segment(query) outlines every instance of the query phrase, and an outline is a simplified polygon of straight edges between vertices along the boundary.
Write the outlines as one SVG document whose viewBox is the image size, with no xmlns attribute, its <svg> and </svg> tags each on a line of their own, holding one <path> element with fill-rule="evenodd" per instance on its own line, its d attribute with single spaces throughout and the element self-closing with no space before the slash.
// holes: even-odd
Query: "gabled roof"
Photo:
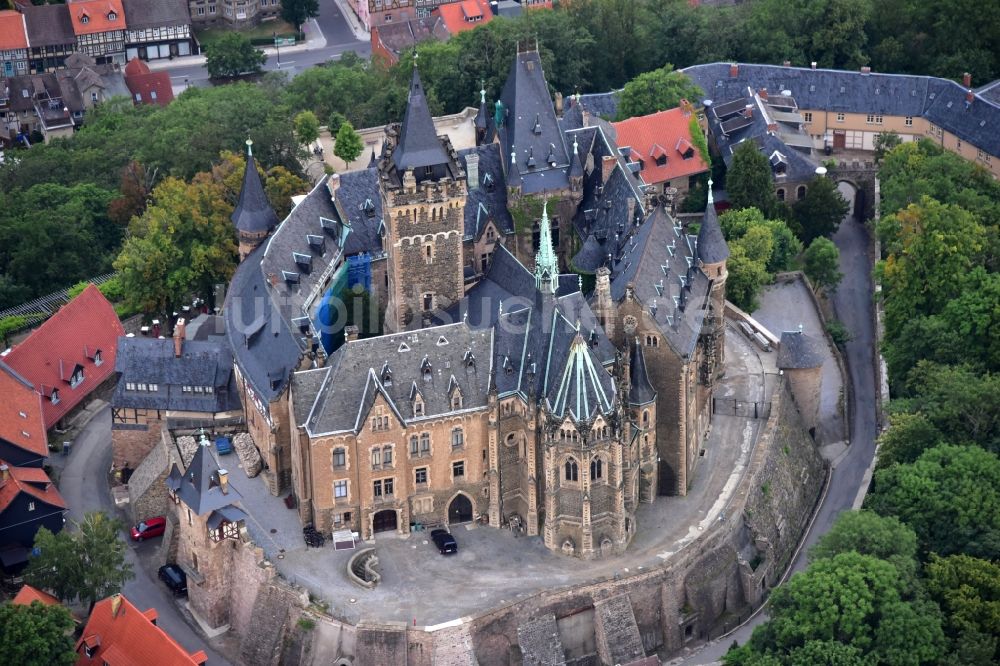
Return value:
<svg viewBox="0 0 1000 666">
<path fill-rule="evenodd" d="M 194 666 L 203 664 L 208 660 L 204 652 L 189 653 L 175 640 L 155 623 L 157 612 L 152 608 L 143 613 L 122 595 L 114 595 L 98 602 L 94 607 L 76 647 L 78 655 L 77 666 L 95 666 L 106 664 L 113 666 L 130 666 L 134 664 L 146 666 Z M 93 648 L 91 657 L 86 657 L 85 646 Z"/>
<path fill-rule="evenodd" d="M 25 17 L 19 12 L 12 10 L 0 10 L 0 51 L 26 49 L 28 46 L 27 28 L 25 22 Z"/>
<path fill-rule="evenodd" d="M 0 357 L 0 439 L 39 458 L 45 458 L 48 454 L 46 427 L 43 419 L 42 398 L 31 383 L 12 369 Z"/>
<path fill-rule="evenodd" d="M 35 467 L 16 467 L 9 465 L 4 461 L 0 459 L 0 465 L 7 465 L 7 481 L 0 480 L 0 513 L 6 510 L 10 505 L 22 492 L 35 501 L 39 501 L 57 509 L 66 510 L 68 506 L 56 487 L 43 469 Z"/>
<path fill-rule="evenodd" d="M 454 35 L 460 32 L 471 30 L 492 20 L 493 16 L 489 3 L 485 0 L 460 0 L 456 2 L 448 2 L 438 6 L 436 11 L 440 13 L 449 34 Z"/>
<path fill-rule="evenodd" d="M 191 21 L 187 0 L 122 0 L 126 16 L 126 23 L 129 29 L 139 29 L 190 25 Z"/>
<path fill-rule="evenodd" d="M 252 143 L 248 140 L 247 160 L 238 202 L 231 216 L 231 220 L 239 231 L 250 233 L 260 233 L 269 231 L 278 224 L 278 220 L 266 195 L 251 149 Z"/>
<path fill-rule="evenodd" d="M 20 12 L 24 13 L 29 44 L 33 47 L 69 45 L 75 43 L 75 36 L 69 10 L 67 4 L 48 4 L 38 5 L 26 4 L 20 6 Z"/>
<path fill-rule="evenodd" d="M 689 176 L 705 172 L 709 167 L 698 150 L 693 147 L 690 123 L 693 116 L 679 107 L 643 116 L 630 118 L 623 121 L 612 123 L 617 133 L 616 139 L 618 146 L 630 146 L 644 161 L 640 176 L 646 184 L 662 183 L 676 178 Z M 658 166 L 656 158 L 661 154 L 666 157 L 666 163 Z M 693 149 L 693 155 L 684 158 L 685 149 Z"/>
<path fill-rule="evenodd" d="M 169 72 L 164 71 L 152 72 L 146 63 L 135 56 L 124 68 L 124 80 L 131 94 L 134 104 L 155 104 L 161 106 L 166 106 L 174 99 Z"/>
<path fill-rule="evenodd" d="M 62 605 L 60 600 L 57 597 L 26 584 L 18 591 L 12 601 L 13 604 L 24 605 L 31 605 L 34 601 L 38 601 L 44 605 L 49 606 Z"/>
<path fill-rule="evenodd" d="M 190 465 L 182 476 L 178 476 L 176 464 L 167 480 L 168 485 L 183 503 L 195 513 L 200 516 L 242 500 L 241 495 L 230 483 L 223 492 L 218 473 L 220 469 L 212 454 L 212 445 L 206 436 L 199 445 Z"/>
<path fill-rule="evenodd" d="M 478 181 L 474 183 L 469 180 L 464 216 L 464 239 L 477 238 L 491 219 L 501 233 L 508 234 L 514 232 L 514 224 L 507 205 L 507 187 L 501 163 L 502 159 L 499 145 L 493 142 L 479 146 L 458 151 L 461 162 L 466 162 L 468 156 L 472 154 L 478 155 Z"/>
<path fill-rule="evenodd" d="M 26 340 L 12 349 L 3 360 L 7 365 L 33 384 L 43 397 L 43 413 L 46 429 L 50 428 L 114 372 L 117 338 L 125 333 L 113 307 L 92 283 L 86 289 L 30 334 Z M 71 388 L 65 368 L 83 367 L 84 379 L 76 388 Z M 58 403 L 51 401 L 52 389 L 58 390 Z M 100 352 L 101 363 L 97 364 L 97 352 Z"/>
<path fill-rule="evenodd" d="M 66 4 L 70 13 L 75 35 L 92 34 L 111 31 L 125 30 L 126 26 L 125 15 L 121 0 L 74 0 Z"/>
<path fill-rule="evenodd" d="M 416 66 L 412 73 L 407 106 L 400 130 L 399 142 L 392 155 L 396 168 L 401 174 L 407 170 L 448 164 L 449 160 L 441 140 L 437 136 L 423 87 Z"/>
</svg>

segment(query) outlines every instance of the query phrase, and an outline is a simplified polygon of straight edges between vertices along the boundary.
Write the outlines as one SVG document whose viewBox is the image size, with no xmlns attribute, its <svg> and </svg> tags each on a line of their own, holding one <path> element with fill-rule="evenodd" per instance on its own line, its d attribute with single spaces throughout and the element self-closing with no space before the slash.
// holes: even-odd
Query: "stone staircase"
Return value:
<svg viewBox="0 0 1000 666">
<path fill-rule="evenodd" d="M 628 664 L 645 656 L 641 637 L 630 601 L 626 593 L 595 602 L 595 629 L 598 654 L 603 664 Z"/>
</svg>

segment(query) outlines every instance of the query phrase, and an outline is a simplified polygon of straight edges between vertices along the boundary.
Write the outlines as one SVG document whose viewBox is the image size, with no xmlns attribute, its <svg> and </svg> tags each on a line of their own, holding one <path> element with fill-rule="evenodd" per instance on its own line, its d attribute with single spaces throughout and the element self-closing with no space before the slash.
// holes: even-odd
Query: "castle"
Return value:
<svg viewBox="0 0 1000 666">
<path fill-rule="evenodd" d="M 483 90 L 476 120 L 477 146 L 459 151 L 435 131 L 417 68 L 413 72 L 405 115 L 367 169 L 324 177 L 280 225 L 268 203 L 250 150 L 235 221 L 242 258 L 227 295 L 223 316 L 248 427 L 265 461 L 264 477 L 272 494 L 294 494 L 301 519 L 325 533 L 351 529 L 367 540 L 379 531 L 479 520 L 541 536 L 549 549 L 589 559 L 623 552 L 636 530 L 635 508 L 661 494 L 686 494 L 710 423 L 712 390 L 723 369 L 725 287 L 728 252 L 711 199 L 697 235 L 688 234 L 630 168 L 616 145 L 611 125 L 588 115 L 576 100 L 551 99 L 537 51 L 518 52 L 504 89 L 491 110 Z M 357 326 L 346 326 L 340 293 L 355 285 L 368 292 L 384 318 L 385 336 L 359 338 Z M 594 289 L 585 297 L 582 274 L 593 275 Z"/>
</svg>

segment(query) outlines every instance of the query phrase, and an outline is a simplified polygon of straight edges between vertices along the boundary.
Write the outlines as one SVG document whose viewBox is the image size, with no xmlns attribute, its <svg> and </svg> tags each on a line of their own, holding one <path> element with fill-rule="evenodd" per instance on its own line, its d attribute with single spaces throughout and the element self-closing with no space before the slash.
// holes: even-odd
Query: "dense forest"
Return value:
<svg viewBox="0 0 1000 666">
<path fill-rule="evenodd" d="M 811 565 L 771 595 L 769 621 L 757 628 L 747 644 L 729 652 L 724 662 L 731 666 L 794 664 L 934 664 L 984 666 L 1000 661 L 1000 356 L 1000 185 L 987 172 L 927 140 L 897 146 L 881 163 L 882 216 L 877 228 L 884 254 L 876 269 L 885 304 L 885 352 L 894 399 L 890 404 L 890 427 L 881 438 L 873 482 L 862 512 L 846 512 L 810 553 Z"/>
<path fill-rule="evenodd" d="M 491 100 L 499 94 L 518 44 L 538 44 L 552 90 L 591 92 L 618 88 L 643 73 L 661 70 L 659 81 L 685 86 L 670 78 L 669 69 L 706 61 L 729 60 L 805 64 L 814 60 L 822 67 L 855 68 L 866 63 L 881 71 L 917 72 L 957 78 L 969 70 L 978 83 L 1000 76 L 1000 4 L 955 0 L 758 0 L 731 7 L 692 6 L 685 0 L 577 0 L 563 10 L 530 12 L 516 20 L 500 19 L 444 42 L 426 42 L 417 48 L 422 75 L 435 113 L 453 112 L 476 102 L 483 86 Z M 300 173 L 292 119 L 299 111 L 312 111 L 322 123 L 338 129 L 345 119 L 355 127 L 376 126 L 402 118 L 411 59 L 405 56 L 398 66 L 387 69 L 348 53 L 340 61 L 310 69 L 290 81 L 277 74 L 266 74 L 257 85 L 240 84 L 187 91 L 168 107 L 134 109 L 124 100 L 89 113 L 86 124 L 73 139 L 13 152 L 0 171 L 0 310 L 110 270 L 133 215 L 141 214 L 147 194 L 166 176 L 189 180 L 197 173 L 209 171 L 222 150 L 239 151 L 246 136 L 253 135 L 260 164 Z"/>
</svg>

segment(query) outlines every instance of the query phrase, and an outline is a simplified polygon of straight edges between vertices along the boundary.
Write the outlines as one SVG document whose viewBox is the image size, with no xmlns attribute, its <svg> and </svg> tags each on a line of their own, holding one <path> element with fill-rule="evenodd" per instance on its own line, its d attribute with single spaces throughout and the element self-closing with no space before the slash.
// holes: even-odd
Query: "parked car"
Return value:
<svg viewBox="0 0 1000 666">
<path fill-rule="evenodd" d="M 458 549 L 457 543 L 451 533 L 444 529 L 436 529 L 431 532 L 431 537 L 441 554 L 445 555 L 457 553 Z"/>
<path fill-rule="evenodd" d="M 215 440 L 215 444 L 218 455 L 229 455 L 233 450 L 231 439 L 227 436 L 218 436 Z"/>
<path fill-rule="evenodd" d="M 147 519 L 136 524 L 131 530 L 131 538 L 136 541 L 143 541 L 144 539 L 163 535 L 166 524 L 166 519 L 162 516 Z"/>
<path fill-rule="evenodd" d="M 187 594 L 186 579 L 186 574 L 180 567 L 175 564 L 168 564 L 160 567 L 158 571 L 159 577 L 173 592 L 176 596 L 182 596 Z"/>
</svg>

